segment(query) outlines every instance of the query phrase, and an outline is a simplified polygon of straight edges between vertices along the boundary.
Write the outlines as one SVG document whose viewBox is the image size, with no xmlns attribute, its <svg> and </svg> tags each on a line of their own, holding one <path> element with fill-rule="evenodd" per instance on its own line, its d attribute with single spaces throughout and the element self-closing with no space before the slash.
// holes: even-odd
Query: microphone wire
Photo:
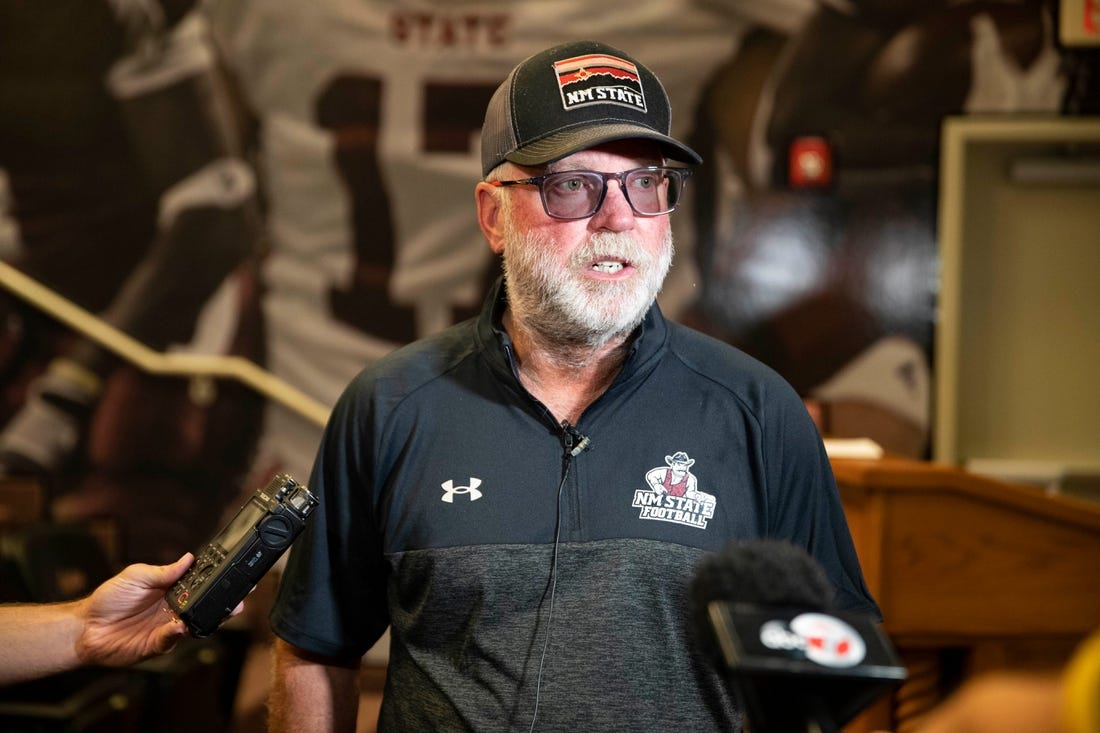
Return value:
<svg viewBox="0 0 1100 733">
<path fill-rule="evenodd" d="M 557 501 L 555 525 L 550 568 L 549 604 L 546 627 L 535 686 L 535 701 L 529 733 L 533 733 L 537 719 L 539 708 L 541 692 L 541 686 L 552 626 L 557 578 L 557 564 L 562 518 L 561 501 L 571 462 L 572 455 L 567 453 L 565 457 L 565 463 L 561 481 L 557 490 Z"/>
</svg>

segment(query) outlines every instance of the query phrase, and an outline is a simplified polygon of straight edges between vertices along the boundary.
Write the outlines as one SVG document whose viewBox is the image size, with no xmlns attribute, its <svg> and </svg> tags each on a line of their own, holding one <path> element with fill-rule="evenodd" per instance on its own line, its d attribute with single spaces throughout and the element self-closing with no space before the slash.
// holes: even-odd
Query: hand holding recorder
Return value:
<svg viewBox="0 0 1100 733">
<path fill-rule="evenodd" d="M 204 547 L 198 552 L 192 568 L 164 595 L 169 607 L 196 637 L 206 637 L 220 626 L 290 546 L 304 528 L 318 502 L 309 489 L 286 474 L 277 474 L 266 487 L 258 490 L 227 525 Z"/>
</svg>

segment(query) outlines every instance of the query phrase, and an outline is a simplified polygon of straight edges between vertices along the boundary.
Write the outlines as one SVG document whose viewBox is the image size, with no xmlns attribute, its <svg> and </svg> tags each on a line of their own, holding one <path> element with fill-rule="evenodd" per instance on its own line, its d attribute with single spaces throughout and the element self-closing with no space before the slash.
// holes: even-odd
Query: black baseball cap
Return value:
<svg viewBox="0 0 1100 733">
<path fill-rule="evenodd" d="M 515 67 L 490 100 L 481 134 L 483 174 L 487 176 L 491 170 L 506 160 L 522 165 L 542 165 L 595 145 L 620 139 L 643 138 L 658 141 L 667 157 L 684 163 L 697 164 L 703 160 L 694 150 L 670 136 L 671 114 L 669 99 L 660 81 L 648 68 L 621 50 L 596 41 L 578 41 L 558 45 L 528 58 Z"/>
</svg>

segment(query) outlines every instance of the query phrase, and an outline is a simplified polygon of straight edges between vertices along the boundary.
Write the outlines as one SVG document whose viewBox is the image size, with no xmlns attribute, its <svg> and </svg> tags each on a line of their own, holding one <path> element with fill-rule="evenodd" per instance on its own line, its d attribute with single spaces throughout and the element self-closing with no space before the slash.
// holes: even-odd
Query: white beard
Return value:
<svg viewBox="0 0 1100 733">
<path fill-rule="evenodd" d="M 505 243 L 503 265 L 509 302 L 514 317 L 525 327 L 537 333 L 550 344 L 598 347 L 617 337 L 625 337 L 636 329 L 655 300 L 670 267 L 673 254 L 672 233 L 667 229 L 660 256 L 654 257 L 626 233 L 603 232 L 591 235 L 587 242 L 575 251 L 567 269 L 562 269 L 553 258 L 554 243 L 549 235 L 532 232 L 517 235 L 514 228 L 510 227 Z M 592 262 L 604 259 L 620 259 L 630 262 L 640 276 L 621 282 L 591 279 L 578 274 Z"/>
</svg>

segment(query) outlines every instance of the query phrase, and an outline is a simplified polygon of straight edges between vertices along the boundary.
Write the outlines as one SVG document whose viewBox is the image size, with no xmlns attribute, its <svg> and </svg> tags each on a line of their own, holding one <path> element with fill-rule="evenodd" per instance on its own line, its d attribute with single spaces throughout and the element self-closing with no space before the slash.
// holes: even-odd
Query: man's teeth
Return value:
<svg viewBox="0 0 1100 733">
<path fill-rule="evenodd" d="M 616 261 L 601 261 L 593 264 L 592 269 L 604 273 L 611 274 L 619 271 L 623 269 L 623 263 Z"/>
</svg>

